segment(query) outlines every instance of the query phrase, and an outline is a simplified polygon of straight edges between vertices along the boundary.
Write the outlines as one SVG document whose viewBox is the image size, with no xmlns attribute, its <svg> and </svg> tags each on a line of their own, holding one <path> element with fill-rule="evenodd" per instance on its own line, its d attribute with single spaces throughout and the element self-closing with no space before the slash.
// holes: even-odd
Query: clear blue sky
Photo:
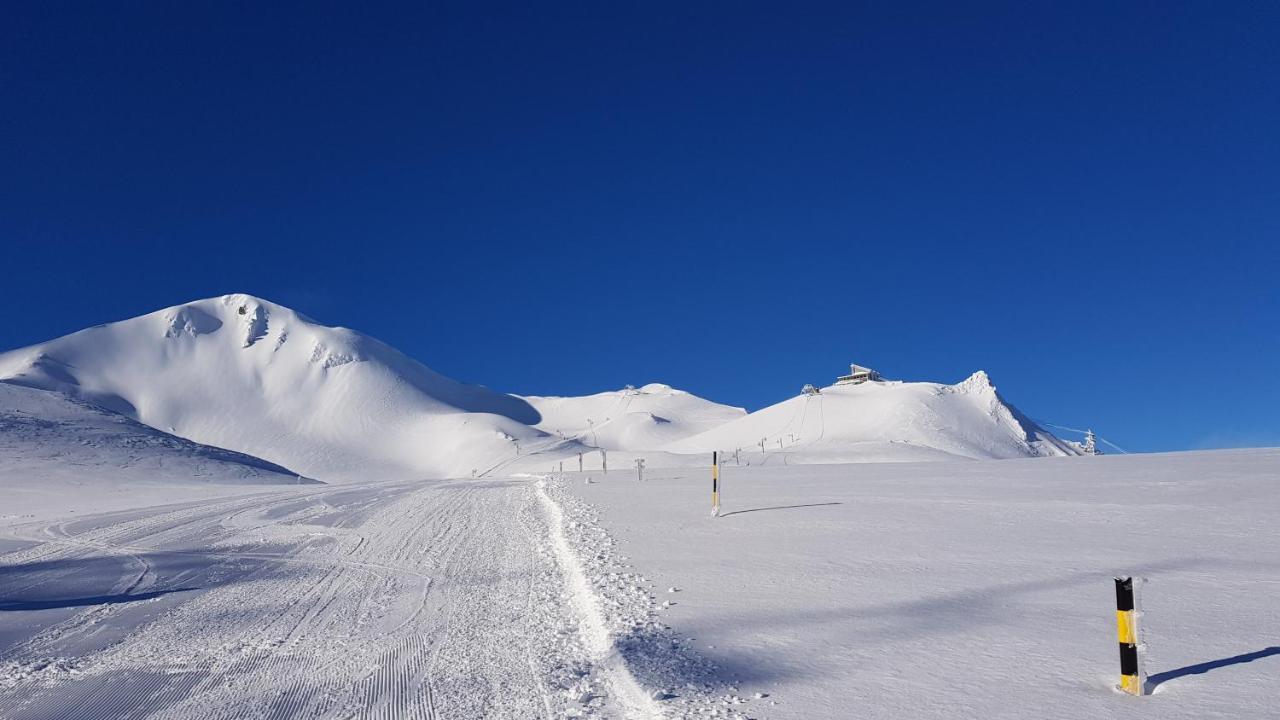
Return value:
<svg viewBox="0 0 1280 720">
<path fill-rule="evenodd" d="M 12 348 L 200 297 L 247 291 L 383 339 L 445 374 L 511 392 L 573 395 L 658 380 L 753 410 L 832 379 L 852 360 L 896 378 L 958 381 L 980 367 L 1030 416 L 1098 431 L 1137 451 L 1280 443 L 1280 80 L 1280 3 L 885 3 L 814 5 L 583 3 L 538 10 L 478 3 L 468 15 L 418 2 L 393 5 L 298 3 L 44 3 L 10 4 L 0 23 L 0 276 L 9 297 L 0 327 L 0 348 Z"/>
</svg>

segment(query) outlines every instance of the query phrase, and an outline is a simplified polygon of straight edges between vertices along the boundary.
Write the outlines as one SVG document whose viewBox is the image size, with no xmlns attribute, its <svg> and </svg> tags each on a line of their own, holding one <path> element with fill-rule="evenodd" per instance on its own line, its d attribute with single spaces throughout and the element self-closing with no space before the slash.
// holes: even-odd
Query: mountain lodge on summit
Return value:
<svg viewBox="0 0 1280 720">
<path fill-rule="evenodd" d="M 850 374 L 838 377 L 835 384 L 838 385 L 854 385 L 863 383 L 869 381 L 877 381 L 881 379 L 881 375 L 875 370 L 855 364 L 850 364 Z"/>
</svg>

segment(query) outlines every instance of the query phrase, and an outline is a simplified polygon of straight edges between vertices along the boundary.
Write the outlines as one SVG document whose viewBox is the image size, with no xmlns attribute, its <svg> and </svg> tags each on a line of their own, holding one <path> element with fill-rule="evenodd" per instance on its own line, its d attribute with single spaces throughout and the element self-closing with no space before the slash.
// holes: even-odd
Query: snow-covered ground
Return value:
<svg viewBox="0 0 1280 720">
<path fill-rule="evenodd" d="M 0 525 L 17 520 L 128 508 L 159 501 L 216 497 L 232 491 L 226 485 L 263 486 L 316 483 L 287 469 L 249 456 L 203 445 L 167 434 L 122 416 L 56 393 L 0 382 Z"/>
<path fill-rule="evenodd" d="M 456 382 L 355 331 L 328 327 L 258 297 L 231 295 L 185 304 L 0 355 L 0 718 L 530 718 L 1145 718 L 1272 717 L 1280 662 L 1280 449 L 1085 458 L 1004 401 L 984 372 L 956 384 L 885 382 L 822 388 L 750 414 L 659 384 L 581 397 L 518 397 Z M 1112 575 L 1144 575 L 1150 698 L 1118 695 Z M 709 516 L 712 450 L 724 457 L 721 517 Z"/>
<path fill-rule="evenodd" d="M 715 664 L 716 691 L 744 699 L 726 708 L 752 718 L 1280 718 L 1280 684 L 1280 449 L 982 462 L 723 468 L 721 518 L 711 518 L 709 469 L 650 472 L 643 484 L 624 472 L 564 483 L 560 491 L 588 505 L 614 544 L 585 543 L 638 568 L 665 602 L 660 616 L 703 658 Z M 1118 667 L 1113 576 L 1118 573 L 1146 576 L 1144 622 L 1153 695 L 1139 699 L 1117 693 Z"/>
<path fill-rule="evenodd" d="M 355 483 L 339 486 L 227 486 L 221 499 L 148 504 L 166 494 L 141 487 L 133 509 L 90 515 L 59 513 L 0 521 L 10 552 L 0 556 L 0 715 L 7 718 L 188 717 L 555 717 L 687 718 L 968 717 L 1273 717 L 1280 642 L 1279 450 L 1137 456 L 938 463 L 725 467 L 722 517 L 709 516 L 709 468 L 656 470 L 640 483 L 631 472 L 500 479 Z M 1118 695 L 1112 574 L 1145 575 L 1147 659 L 1155 693 L 1146 699 Z"/>
</svg>

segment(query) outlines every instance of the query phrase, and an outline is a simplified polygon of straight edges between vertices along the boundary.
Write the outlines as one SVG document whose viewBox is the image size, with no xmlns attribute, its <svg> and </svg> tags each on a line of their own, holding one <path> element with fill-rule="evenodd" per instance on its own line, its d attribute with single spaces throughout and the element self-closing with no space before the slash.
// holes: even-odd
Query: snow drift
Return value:
<svg viewBox="0 0 1280 720">
<path fill-rule="evenodd" d="M 240 294 L 191 302 L 128 320 L 97 326 L 62 338 L 0 355 L 0 380 L 36 388 L 60 391 L 196 442 L 237 450 L 322 480 L 465 476 L 480 464 L 513 455 L 515 442 L 545 435 L 530 426 L 541 419 L 525 400 L 448 379 L 376 340 L 347 329 L 322 326 L 289 309 L 251 296 Z"/>
<path fill-rule="evenodd" d="M 0 383 L 0 477 L 28 479 L 34 484 L 58 476 L 94 476 L 94 480 L 120 481 L 279 484 L 314 483 L 283 467 L 247 455 L 200 444 L 168 434 L 116 414 L 57 393 Z"/>
</svg>

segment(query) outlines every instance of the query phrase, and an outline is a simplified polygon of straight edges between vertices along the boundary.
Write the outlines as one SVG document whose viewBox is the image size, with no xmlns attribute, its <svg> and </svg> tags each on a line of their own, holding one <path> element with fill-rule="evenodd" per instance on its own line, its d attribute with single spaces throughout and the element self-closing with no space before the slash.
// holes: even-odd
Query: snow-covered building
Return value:
<svg viewBox="0 0 1280 720">
<path fill-rule="evenodd" d="M 881 379 L 880 374 L 875 370 L 855 364 L 851 364 L 849 374 L 837 378 L 835 385 L 850 385 L 859 384 L 869 381 L 876 381 Z"/>
</svg>

